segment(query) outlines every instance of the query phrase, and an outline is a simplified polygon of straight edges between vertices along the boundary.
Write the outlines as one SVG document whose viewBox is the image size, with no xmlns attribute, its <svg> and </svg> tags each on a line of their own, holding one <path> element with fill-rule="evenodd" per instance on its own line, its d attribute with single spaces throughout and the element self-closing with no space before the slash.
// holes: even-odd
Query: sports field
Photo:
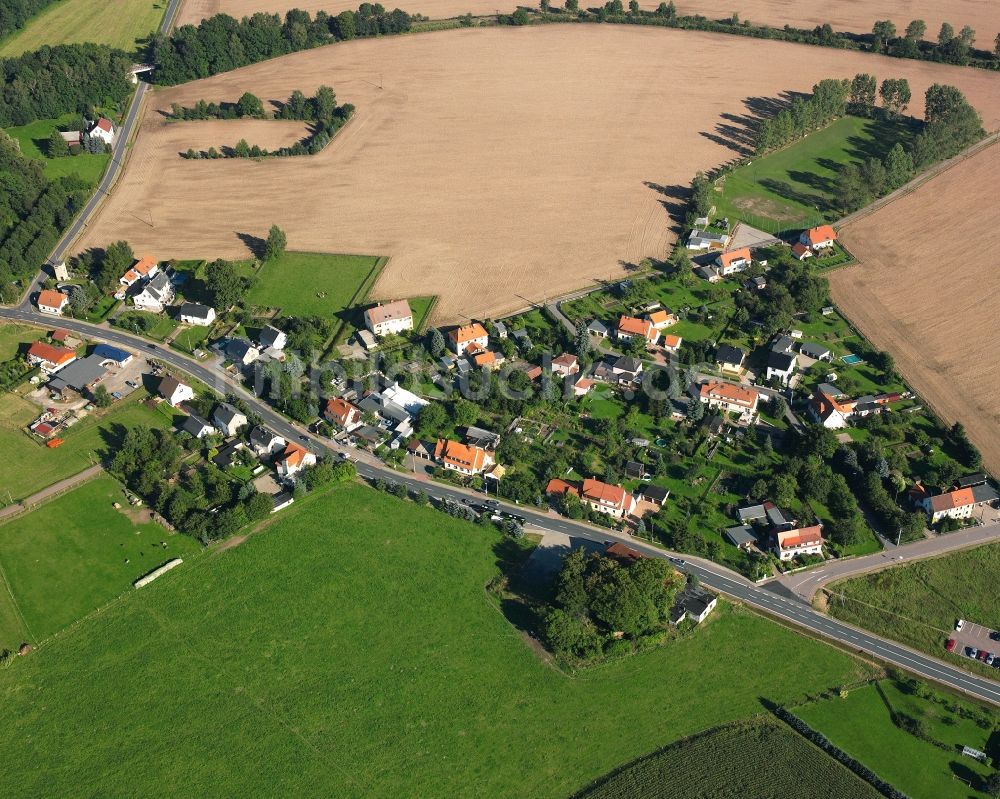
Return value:
<svg viewBox="0 0 1000 799">
<path fill-rule="evenodd" d="M 111 157 L 109 154 L 96 154 L 82 153 L 78 155 L 53 158 L 46 157 L 44 150 L 51 132 L 61 124 L 71 121 L 73 114 L 56 119 L 37 120 L 27 125 L 8 128 L 5 131 L 19 142 L 22 154 L 43 163 L 45 176 L 52 179 L 72 174 L 93 185 L 97 185 Z"/>
<path fill-rule="evenodd" d="M 761 711 L 759 696 L 785 702 L 857 679 L 862 666 L 848 656 L 739 608 L 723 605 L 698 633 L 672 645 L 570 677 L 543 663 L 483 591 L 510 545 L 487 529 L 350 484 L 296 503 L 265 531 L 233 549 L 205 556 L 82 624 L 0 674 L 0 702 L 5 709 L 0 744 L 5 778 L 29 794 L 67 795 L 84 783 L 93 794 L 269 795 L 450 797 L 468 794 L 562 799 L 608 771 L 679 737 Z M 756 664 L 733 678 L 733 663 Z"/>
<path fill-rule="evenodd" d="M 572 799 L 690 799 L 700 797 L 715 799 L 799 799 L 804 796 L 820 799 L 878 799 L 880 793 L 786 725 L 770 717 L 760 717 L 707 731 L 677 742 L 601 780 L 594 786 L 575 795 Z M 749 767 L 750 763 L 767 764 L 766 768 Z"/>
<path fill-rule="evenodd" d="M 139 424 L 166 427 L 170 424 L 166 416 L 144 406 L 135 399 L 130 399 L 98 415 L 92 414 L 66 431 L 63 445 L 51 450 L 20 430 L 39 415 L 40 407 L 14 394 L 9 393 L 0 396 L 0 466 L 0 503 L 6 505 L 24 498 L 58 481 L 82 471 L 100 460 L 100 456 L 119 435 L 122 429 Z"/>
<path fill-rule="evenodd" d="M 1000 75 L 991 72 L 728 36 L 630 26 L 551 26 L 516 29 L 451 30 L 425 35 L 354 41 L 309 50 L 155 93 L 124 176 L 77 246 L 83 248 L 125 238 L 136 248 L 180 258 L 245 257 L 248 250 L 242 235 L 262 236 L 273 222 L 285 229 L 291 249 L 316 252 L 374 253 L 392 257 L 374 289 L 378 298 L 438 295 L 437 320 L 496 315 L 617 275 L 646 256 L 665 256 L 674 236 L 671 217 L 694 173 L 733 158 L 733 128 L 749 122 L 758 98 L 809 90 L 820 78 L 851 77 L 860 70 L 908 78 L 916 99 L 932 81 L 955 82 L 982 112 L 987 128 L 1000 125 Z M 296 87 L 309 94 L 322 82 L 334 86 L 339 101 L 355 103 L 358 114 L 317 156 L 266 160 L 186 161 L 177 157 L 187 130 L 199 135 L 205 122 L 167 123 L 158 109 L 205 100 L 235 100 L 249 89 L 265 100 L 286 98 Z M 238 139 L 243 121 L 224 122 Z"/>
<path fill-rule="evenodd" d="M 89 42 L 108 45 L 128 51 L 137 50 L 137 40 L 144 39 L 157 29 L 163 17 L 168 0 L 59 0 L 30 20 L 26 26 L 0 43 L 0 57 L 15 57 L 25 52 L 49 45 Z"/>
<path fill-rule="evenodd" d="M 1000 29 L 1000 7 L 989 0 L 890 0 L 874 6 L 853 0 L 801 0 L 791 5 L 784 0 L 735 0 L 723 7 L 708 0 L 682 0 L 675 4 L 680 15 L 700 14 L 713 19 L 729 18 L 735 11 L 742 20 L 779 27 L 786 25 L 809 28 L 829 23 L 838 31 L 870 33 L 875 20 L 891 19 L 902 32 L 912 19 L 923 19 L 928 25 L 927 39 L 935 38 L 942 22 L 947 21 L 954 25 L 956 32 L 968 23 L 978 31 L 979 47 L 987 47 Z M 350 0 L 186 0 L 179 15 L 180 23 L 197 23 L 200 19 L 219 13 L 227 13 L 237 18 L 260 11 L 283 13 L 291 8 L 301 8 L 314 13 L 322 9 L 333 15 L 344 10 L 355 10 L 359 4 Z M 400 0 L 399 7 L 410 13 L 421 13 L 433 19 L 449 18 L 464 14 L 484 15 L 512 12 L 519 5 L 537 8 L 537 4 L 503 0 Z M 650 10 L 659 6 L 659 0 L 640 0 L 640 8 Z M 553 8 L 563 7 L 562 0 L 551 2 Z"/>
<path fill-rule="evenodd" d="M 41 641 L 131 588 L 134 580 L 174 557 L 186 557 L 201 549 L 194 539 L 178 534 L 169 534 L 162 526 L 148 520 L 148 512 L 130 509 L 120 483 L 103 475 L 41 505 L 34 510 L 0 525 L 0 570 L 7 584 L 0 583 L 0 648 L 15 649 L 23 641 Z M 4 612 L 3 605 L 13 605 L 15 613 Z M 113 507 L 114 501 L 124 506 L 120 511 Z M 11 615 L 17 622 L 11 627 Z"/>
<path fill-rule="evenodd" d="M 889 679 L 848 692 L 847 698 L 831 698 L 791 710 L 836 745 L 872 769 L 881 777 L 914 799 L 973 799 L 987 795 L 971 789 L 967 782 L 979 785 L 990 772 L 988 767 L 960 754 L 963 744 L 987 752 L 993 748 L 988 743 L 997 720 L 990 713 L 949 696 L 929 694 L 945 701 L 930 701 L 905 691 L 904 687 Z M 916 720 L 925 733 L 940 743 L 940 748 L 893 724 L 891 711 Z M 966 716 L 971 713 L 986 717 L 986 729 Z M 966 714 L 956 712 L 961 707 Z"/>
<path fill-rule="evenodd" d="M 994 473 L 1000 472 L 1000 363 L 994 344 L 1000 298 L 1000 283 L 994 263 L 984 253 L 982 242 L 968 231 L 994 231 L 1000 224 L 1000 205 L 996 200 L 995 186 L 1000 176 L 1000 145 L 995 144 L 922 184 L 917 190 L 844 227 L 840 237 L 860 263 L 855 267 L 836 271 L 830 276 L 831 294 L 840 308 L 876 346 L 893 354 L 898 369 L 931 408 L 949 424 L 959 420 L 982 453 L 985 466 Z"/>
</svg>

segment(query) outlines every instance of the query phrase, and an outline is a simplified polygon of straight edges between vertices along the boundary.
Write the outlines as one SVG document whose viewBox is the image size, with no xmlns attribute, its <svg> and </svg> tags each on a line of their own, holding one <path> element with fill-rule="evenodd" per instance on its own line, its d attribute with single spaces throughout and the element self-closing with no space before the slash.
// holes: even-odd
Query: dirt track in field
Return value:
<svg viewBox="0 0 1000 799">
<path fill-rule="evenodd" d="M 991 253 L 994 233 L 1000 226 L 1000 209 L 995 188 L 1000 180 L 1000 145 L 995 144 L 920 186 L 916 191 L 845 227 L 840 234 L 861 265 L 835 272 L 830 280 L 834 299 L 853 322 L 879 347 L 892 353 L 899 369 L 925 401 L 949 423 L 960 420 L 982 453 L 985 465 L 995 474 L 1000 473 L 1000 345 L 996 344 L 1000 321 L 1000 269 Z"/>
<path fill-rule="evenodd" d="M 884 0 L 875 4 L 864 0 L 801 0 L 791 3 L 786 0 L 732 0 L 724 5 L 708 0 L 674 0 L 680 14 L 700 14 L 713 19 L 728 17 L 735 11 L 744 20 L 780 27 L 788 24 L 794 27 L 811 28 L 828 22 L 835 30 L 868 33 L 876 20 L 892 20 L 901 33 L 912 19 L 923 19 L 927 24 L 926 39 L 935 40 L 942 22 L 950 22 L 956 31 L 969 24 L 978 32 L 978 46 L 990 51 L 995 36 L 1000 30 L 1000 4 L 992 0 Z M 299 8 L 314 14 L 322 9 L 333 16 L 345 10 L 355 10 L 360 3 L 355 0 L 186 0 L 179 14 L 178 24 L 196 23 L 204 18 L 219 13 L 226 13 L 237 18 L 262 11 L 283 14 L 291 8 Z M 538 7 L 536 3 L 513 0 L 400 0 L 382 4 L 388 9 L 399 7 L 410 13 L 420 13 L 432 19 L 452 18 L 468 12 L 477 15 L 512 12 L 519 5 Z M 659 6 L 659 0 L 640 0 L 640 8 L 651 10 Z M 596 2 L 581 2 L 582 9 L 600 4 Z M 562 0 L 553 0 L 552 7 L 562 7 Z"/>
<path fill-rule="evenodd" d="M 77 247 L 100 246 L 124 237 L 137 249 L 166 257 L 238 257 L 248 253 L 240 234 L 263 235 L 272 222 L 285 228 L 292 249 L 389 255 L 391 260 L 375 289 L 380 297 L 440 294 L 436 320 L 498 314 L 623 273 L 623 264 L 665 255 L 673 237 L 668 210 L 695 173 L 733 157 L 731 136 L 741 133 L 748 105 L 788 90 L 808 90 L 819 78 L 851 76 L 860 70 L 908 78 L 918 99 L 932 81 L 955 82 L 982 111 L 987 128 L 1000 127 L 1000 74 L 721 35 L 619 26 L 548 26 L 517 29 L 459 30 L 416 36 L 356 41 L 307 51 L 153 94 L 125 174 Z M 335 86 L 339 100 L 356 104 L 357 116 L 318 156 L 268 160 L 188 161 L 178 158 L 188 132 L 204 145 L 204 122 L 166 123 L 156 109 L 200 99 L 234 101 L 247 89 L 267 100 L 286 98 L 296 87 L 311 94 L 321 82 Z M 254 127 L 249 143 L 266 122 L 226 121 L 224 144 L 236 143 L 245 123 Z"/>
</svg>

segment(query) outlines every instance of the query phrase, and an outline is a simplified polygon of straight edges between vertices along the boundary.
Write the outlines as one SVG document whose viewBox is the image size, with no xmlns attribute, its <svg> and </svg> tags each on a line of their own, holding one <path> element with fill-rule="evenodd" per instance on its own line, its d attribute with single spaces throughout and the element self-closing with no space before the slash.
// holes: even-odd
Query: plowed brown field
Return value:
<svg viewBox="0 0 1000 799">
<path fill-rule="evenodd" d="M 808 90 L 819 78 L 851 76 L 859 70 L 909 78 L 916 99 L 932 81 L 955 82 L 982 111 L 987 128 L 1000 125 L 1000 74 L 721 35 L 619 26 L 547 26 L 518 29 L 458 30 L 415 36 L 357 41 L 310 50 L 154 94 L 125 173 L 79 244 L 83 248 L 126 237 L 136 249 L 168 257 L 244 256 L 247 251 L 239 234 L 262 235 L 273 221 L 286 229 L 291 248 L 310 251 L 374 253 L 392 257 L 375 290 L 383 297 L 440 294 L 437 317 L 449 319 L 508 311 L 622 272 L 623 264 L 664 255 L 673 238 L 666 205 L 694 174 L 734 156 L 725 137 L 739 127 L 747 98 L 771 97 L 785 90 Z M 234 101 L 247 89 L 266 99 L 286 98 L 295 87 L 311 93 L 321 82 L 335 86 L 339 99 L 357 105 L 357 117 L 317 156 L 267 160 L 187 161 L 178 157 L 187 136 L 205 142 L 205 122 L 166 122 L 156 108 L 205 99 Z M 262 122 L 218 122 L 223 144 L 260 135 Z M 647 183 L 668 187 L 665 195 Z"/>
<path fill-rule="evenodd" d="M 934 410 L 948 422 L 961 421 L 983 454 L 985 464 L 995 474 L 1000 472 L 1000 300 L 1000 270 L 992 254 L 994 232 L 1000 228 L 1000 204 L 997 199 L 997 186 L 1000 181 L 1000 145 L 995 144 L 923 184 L 916 191 L 845 227 L 840 234 L 861 265 L 833 273 L 831 284 L 836 303 L 877 346 L 892 353 L 901 372 Z"/>
<path fill-rule="evenodd" d="M 925 38 L 935 39 L 942 22 L 948 21 L 957 31 L 969 24 L 978 32 L 978 46 L 988 50 L 1000 26 L 1000 3 L 990 0 L 884 0 L 876 4 L 859 0 L 799 0 L 791 4 L 788 0 L 732 0 L 724 5 L 708 0 L 683 0 L 675 3 L 680 14 L 700 14 L 715 19 L 727 17 L 736 12 L 745 20 L 780 27 L 786 25 L 809 28 L 829 22 L 835 30 L 868 33 L 876 20 L 890 19 L 901 32 L 912 19 L 923 19 L 929 28 Z M 238 18 L 261 11 L 282 13 L 294 7 L 314 13 L 321 10 L 333 15 L 345 10 L 356 10 L 359 0 L 185 0 L 179 15 L 179 24 L 196 23 L 205 17 L 224 12 Z M 538 3 L 513 0 L 399 0 L 382 4 L 389 8 L 399 7 L 411 13 L 421 13 L 433 19 L 451 18 L 468 12 L 477 15 L 512 12 L 519 5 L 532 6 Z M 650 10 L 659 5 L 659 0 L 640 0 L 640 7 Z M 600 4 L 596 2 L 582 2 L 581 8 Z M 563 6 L 562 0 L 553 0 L 552 7 Z"/>
</svg>

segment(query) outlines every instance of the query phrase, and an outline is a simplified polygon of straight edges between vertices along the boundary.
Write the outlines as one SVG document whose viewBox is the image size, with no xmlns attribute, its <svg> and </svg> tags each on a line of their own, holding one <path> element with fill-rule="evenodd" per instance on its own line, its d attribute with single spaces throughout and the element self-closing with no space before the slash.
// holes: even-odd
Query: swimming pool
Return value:
<svg viewBox="0 0 1000 799">
<path fill-rule="evenodd" d="M 863 359 L 859 356 L 855 354 L 847 354 L 849 355 L 842 356 L 841 359 L 845 364 L 850 365 L 856 365 L 863 362 Z"/>
</svg>

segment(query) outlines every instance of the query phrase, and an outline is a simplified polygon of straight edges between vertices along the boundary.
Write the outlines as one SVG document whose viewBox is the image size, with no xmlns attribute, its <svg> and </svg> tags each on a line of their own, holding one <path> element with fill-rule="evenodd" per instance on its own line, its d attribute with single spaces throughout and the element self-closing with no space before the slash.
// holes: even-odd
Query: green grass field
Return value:
<svg viewBox="0 0 1000 799">
<path fill-rule="evenodd" d="M 44 151 L 51 132 L 59 126 L 71 122 L 75 115 L 66 115 L 56 119 L 37 120 L 26 125 L 8 128 L 6 132 L 19 142 L 22 154 L 43 163 L 45 176 L 52 179 L 74 174 L 82 180 L 96 186 L 103 174 L 111 158 L 109 154 L 92 154 L 82 153 L 78 155 L 55 158 L 47 158 Z"/>
<path fill-rule="evenodd" d="M 363 301 L 376 277 L 381 259 L 373 256 L 339 255 L 295 252 L 287 252 L 279 258 L 264 264 L 258 273 L 258 283 L 249 295 L 249 301 L 255 305 L 280 308 L 283 315 L 291 316 L 340 316 L 353 306 Z"/>
<path fill-rule="evenodd" d="M 47 333 L 34 327 L 12 324 L 2 324 L 0 328 L 0 362 L 6 361 L 15 357 L 24 346 L 45 337 Z"/>
<path fill-rule="evenodd" d="M 92 415 L 68 429 L 63 436 L 64 444 L 55 449 L 50 449 L 32 439 L 19 429 L 39 415 L 39 407 L 15 394 L 0 395 L 0 451 L 4 456 L 0 461 L 0 504 L 6 505 L 24 498 L 58 481 L 84 470 L 99 460 L 99 456 L 117 436 L 120 428 L 143 424 L 153 427 L 169 427 L 169 421 L 162 415 L 146 407 L 135 399 L 129 398 L 97 417 Z"/>
<path fill-rule="evenodd" d="M 190 326 L 180 331 L 171 342 L 171 346 L 185 353 L 191 353 L 205 342 L 210 332 L 211 328 L 206 326 Z"/>
<path fill-rule="evenodd" d="M 897 140 L 905 140 L 912 134 L 907 122 L 894 122 L 846 116 L 788 147 L 755 160 L 725 177 L 722 192 L 716 194 L 717 216 L 742 219 L 751 225 L 774 233 L 834 219 L 839 214 L 833 203 L 836 177 L 841 168 L 850 163 L 858 164 L 871 156 L 882 158 Z"/>
<path fill-rule="evenodd" d="M 161 22 L 166 6 L 165 0 L 59 0 L 29 21 L 25 27 L 0 42 L 0 57 L 15 57 L 45 45 L 90 42 L 110 45 L 130 52 L 136 50 L 136 42 L 154 32 Z"/>
<path fill-rule="evenodd" d="M 996 590 L 996 581 L 1000 571 L 1000 543 L 977 548 L 900 566 L 833 584 L 828 588 L 845 598 L 832 597 L 827 608 L 830 614 L 872 631 L 879 635 L 896 640 L 938 656 L 976 667 L 969 659 L 946 653 L 943 646 L 953 629 L 957 618 L 962 618 L 988 626 L 996 626 L 1000 617 L 1000 597 Z M 996 670 L 983 666 L 984 673 L 996 677 Z"/>
<path fill-rule="evenodd" d="M 0 612 L 0 648 L 15 648 L 22 642 L 43 640 L 130 588 L 134 580 L 174 557 L 184 557 L 200 549 L 192 537 L 168 533 L 163 527 L 135 516 L 137 524 L 126 510 L 116 510 L 111 503 L 117 502 L 128 508 L 121 485 L 111 478 L 102 475 L 0 526 L 0 569 L 16 601 L 18 625 L 10 627 L 9 613 Z M 10 596 L 0 587 L 0 604 Z"/>
<path fill-rule="evenodd" d="M 872 769 L 881 777 L 915 799 L 964 799 L 986 795 L 972 789 L 957 777 L 977 784 L 991 771 L 988 767 L 960 754 L 961 744 L 987 751 L 991 748 L 987 742 L 991 733 L 939 703 L 932 703 L 905 692 L 892 680 L 883 680 L 877 687 L 873 684 L 851 691 L 845 699 L 835 698 L 793 709 L 794 713 L 826 736 L 836 745 Z M 893 723 L 889 709 L 921 721 L 929 735 L 945 746 L 940 748 L 901 729 Z M 961 702 L 948 699 L 949 703 L 957 707 Z"/>
<path fill-rule="evenodd" d="M 673 645 L 569 676 L 542 662 L 484 590 L 510 546 L 493 531 L 350 484 L 300 501 L 263 533 L 224 553 L 207 554 L 69 631 L 0 674 L 0 751 L 6 780 L 26 794 L 70 795 L 83 784 L 94 794 L 291 795 L 372 797 L 417 796 L 565 797 L 617 766 L 696 731 L 761 712 L 760 696 L 784 702 L 856 680 L 865 668 L 850 656 L 725 603 L 697 633 Z"/>
<path fill-rule="evenodd" d="M 601 780 L 594 786 L 577 794 L 573 799 L 690 799 L 695 796 L 716 799 L 796 799 L 807 796 L 817 799 L 878 799 L 879 792 L 794 731 L 772 718 L 762 717 L 706 731 L 677 742 Z"/>
</svg>

